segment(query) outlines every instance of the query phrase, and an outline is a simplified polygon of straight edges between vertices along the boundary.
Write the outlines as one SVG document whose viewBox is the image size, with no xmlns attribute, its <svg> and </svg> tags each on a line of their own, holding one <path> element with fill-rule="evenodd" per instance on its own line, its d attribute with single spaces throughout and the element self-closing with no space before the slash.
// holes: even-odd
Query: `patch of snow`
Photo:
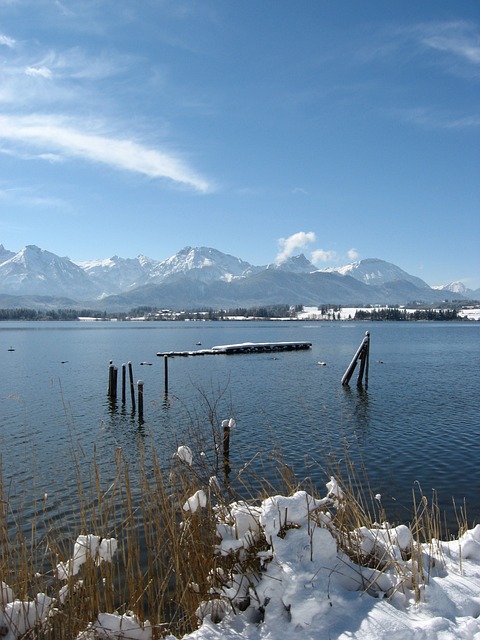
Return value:
<svg viewBox="0 0 480 640">
<path fill-rule="evenodd" d="M 127 614 L 121 615 L 114 613 L 99 613 L 96 621 L 88 630 L 84 631 L 77 635 L 76 640 L 152 640 L 152 627 L 149 621 L 141 623 L 136 616 Z"/>
<path fill-rule="evenodd" d="M 198 508 L 205 507 L 207 503 L 207 498 L 205 492 L 201 489 L 187 499 L 183 506 L 183 511 L 189 511 L 194 514 Z"/>
<path fill-rule="evenodd" d="M 188 446 L 184 445 L 180 445 L 182 446 L 179 446 L 175 455 L 177 457 L 183 462 L 191 466 L 192 464 L 193 459 L 193 455 L 191 450 Z"/>
</svg>

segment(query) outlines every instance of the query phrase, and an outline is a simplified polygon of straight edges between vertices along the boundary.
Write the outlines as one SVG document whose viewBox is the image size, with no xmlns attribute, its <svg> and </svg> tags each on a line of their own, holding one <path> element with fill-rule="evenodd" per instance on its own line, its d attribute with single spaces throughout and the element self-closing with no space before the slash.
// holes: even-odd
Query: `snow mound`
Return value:
<svg viewBox="0 0 480 640">
<path fill-rule="evenodd" d="M 370 528 L 362 527 L 351 532 L 346 541 L 336 529 L 329 508 L 341 508 L 341 492 L 333 478 L 327 485 L 327 498 L 317 500 L 302 490 L 291 496 L 272 496 L 255 507 L 241 501 L 217 510 L 219 543 L 215 552 L 223 557 L 232 556 L 234 570 L 229 574 L 219 569 L 212 578 L 211 599 L 202 602 L 197 611 L 202 627 L 183 638 L 193 640 L 245 638 L 255 640 L 289 638 L 304 640 L 326 638 L 342 640 L 350 639 L 427 640 L 480 639 L 480 525 L 453 542 L 436 541 L 423 545 L 416 543 L 407 525 L 391 526 L 387 523 Z M 257 560 L 259 569 L 255 571 L 236 570 L 246 558 Z M 368 559 L 374 559 L 376 568 L 369 566 Z"/>
</svg>

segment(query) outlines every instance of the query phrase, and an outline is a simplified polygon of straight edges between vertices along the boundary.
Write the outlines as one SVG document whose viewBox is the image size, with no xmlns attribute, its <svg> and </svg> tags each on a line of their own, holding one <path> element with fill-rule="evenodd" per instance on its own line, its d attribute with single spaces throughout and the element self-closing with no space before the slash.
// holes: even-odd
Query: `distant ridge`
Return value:
<svg viewBox="0 0 480 640">
<path fill-rule="evenodd" d="M 31 244 L 16 253 L 0 245 L 0 303 L 5 308 L 31 305 L 38 308 L 51 305 L 53 299 L 69 301 L 71 306 L 127 311 L 132 308 L 145 305 L 176 309 L 241 307 L 258 305 L 287 304 L 324 305 L 407 304 L 413 302 L 433 304 L 443 301 L 446 297 L 460 299 L 480 298 L 479 292 L 457 289 L 433 288 L 419 278 L 384 260 L 371 258 L 333 269 L 318 269 L 302 254 L 291 257 L 279 264 L 256 266 L 213 248 L 188 246 L 164 261 L 158 261 L 142 256 L 135 258 L 114 257 L 86 262 L 75 262 L 67 257 L 61 257 Z"/>
</svg>

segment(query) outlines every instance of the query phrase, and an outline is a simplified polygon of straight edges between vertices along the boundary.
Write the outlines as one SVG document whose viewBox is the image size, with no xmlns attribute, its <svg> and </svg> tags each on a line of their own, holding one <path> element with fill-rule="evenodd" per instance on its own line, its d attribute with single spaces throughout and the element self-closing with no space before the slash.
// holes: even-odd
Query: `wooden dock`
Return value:
<svg viewBox="0 0 480 640">
<path fill-rule="evenodd" d="M 251 342 L 236 344 L 215 346 L 209 349 L 204 349 L 192 351 L 181 351 L 159 352 L 156 356 L 163 357 L 182 357 L 212 355 L 226 355 L 256 353 L 265 353 L 289 351 L 307 350 L 312 347 L 312 343 L 300 341 L 294 342 L 271 342 L 253 343 Z"/>
</svg>

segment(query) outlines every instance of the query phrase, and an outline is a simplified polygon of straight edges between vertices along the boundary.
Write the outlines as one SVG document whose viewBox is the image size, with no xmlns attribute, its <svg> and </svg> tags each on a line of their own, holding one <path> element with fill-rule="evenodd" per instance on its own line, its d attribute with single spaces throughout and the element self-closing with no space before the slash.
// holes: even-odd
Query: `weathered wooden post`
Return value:
<svg viewBox="0 0 480 640">
<path fill-rule="evenodd" d="M 107 395 L 108 398 L 111 398 L 112 394 L 113 378 L 113 361 L 110 360 L 109 363 L 108 382 Z"/>
<path fill-rule="evenodd" d="M 357 382 L 357 386 L 361 386 L 366 364 L 366 345 L 364 344 L 363 348 L 360 354 L 360 365 L 358 377 Z"/>
<path fill-rule="evenodd" d="M 116 400 L 117 396 L 117 387 L 118 369 L 114 366 L 112 361 L 110 361 L 109 366 L 109 370 L 108 389 L 107 394 L 110 400 Z"/>
<path fill-rule="evenodd" d="M 132 411 L 134 414 L 136 405 L 135 404 L 135 392 L 134 387 L 133 376 L 132 363 L 128 361 L 129 376 L 130 386 L 130 390 L 132 409 Z"/>
<path fill-rule="evenodd" d="M 365 388 L 368 389 L 369 369 L 369 360 L 370 340 L 370 335 L 367 331 L 368 336 L 368 340 L 366 346 L 366 358 L 365 379 Z"/>
<path fill-rule="evenodd" d="M 122 405 L 124 405 L 126 401 L 126 365 L 124 362 L 121 366 L 122 377 L 121 384 L 121 399 Z"/>
<path fill-rule="evenodd" d="M 223 461 L 225 475 L 227 478 L 231 470 L 229 462 L 230 460 L 230 434 L 231 430 L 235 425 L 235 420 L 231 418 L 231 419 L 222 421 L 223 433 Z"/>
<path fill-rule="evenodd" d="M 168 395 L 168 356 L 164 354 L 164 391 L 165 395 Z"/>
<path fill-rule="evenodd" d="M 224 471 L 227 476 L 230 472 L 229 458 L 230 454 L 230 428 L 228 425 L 228 419 L 222 422 L 224 423 L 223 432 L 223 457 Z"/>
<path fill-rule="evenodd" d="M 139 419 L 143 419 L 143 390 L 144 384 L 142 380 L 137 381 L 138 393 L 138 413 Z"/>
<path fill-rule="evenodd" d="M 112 399 L 115 400 L 117 399 L 117 390 L 118 372 L 118 368 L 114 366 L 113 369 L 113 376 L 112 395 Z"/>
<path fill-rule="evenodd" d="M 357 384 L 361 386 L 361 381 L 365 370 L 368 369 L 369 349 L 370 333 L 367 331 L 349 366 L 343 376 L 341 382 L 343 386 L 348 385 L 356 367 L 358 360 L 361 360 L 360 370 Z M 366 387 L 368 387 L 368 374 L 367 372 L 366 383 Z"/>
</svg>

